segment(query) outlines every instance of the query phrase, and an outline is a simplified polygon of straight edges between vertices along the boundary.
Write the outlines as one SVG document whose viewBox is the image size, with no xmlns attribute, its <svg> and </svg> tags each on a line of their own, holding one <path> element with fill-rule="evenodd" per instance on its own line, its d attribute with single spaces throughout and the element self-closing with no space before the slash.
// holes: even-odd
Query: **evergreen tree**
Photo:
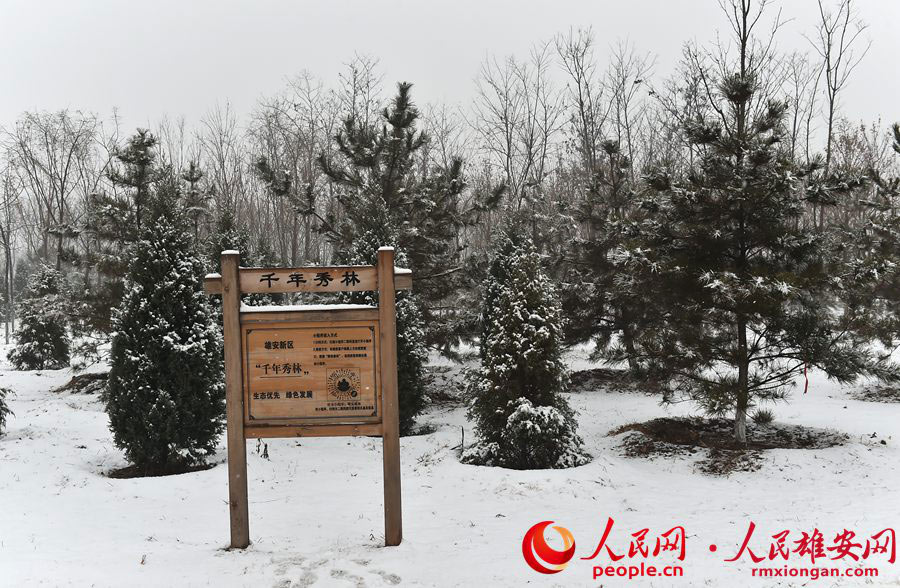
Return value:
<svg viewBox="0 0 900 588">
<path fill-rule="evenodd" d="M 109 173 L 110 180 L 118 187 L 125 189 L 128 195 L 125 205 L 128 211 L 128 218 L 133 221 L 136 232 L 140 234 L 148 203 L 152 195 L 152 186 L 160 177 L 159 171 L 156 166 L 158 156 L 156 150 L 158 139 L 146 129 L 140 129 L 130 138 L 125 146 L 116 150 L 115 156 L 118 163 L 118 167 L 113 167 Z"/>
<path fill-rule="evenodd" d="M 395 298 L 397 339 L 398 401 L 400 431 L 402 435 L 410 434 L 413 430 L 415 419 L 425 407 L 425 393 L 429 380 L 425 370 L 427 359 L 424 333 L 422 327 L 423 320 L 417 296 L 414 292 L 398 291 Z M 359 236 L 356 240 L 352 252 L 345 262 L 352 265 L 375 265 L 377 261 L 377 248 L 384 246 L 393 246 L 394 240 L 383 230 L 379 233 L 370 232 Z M 346 292 L 343 297 L 347 303 L 378 305 L 378 292 Z M 395 247 L 395 264 L 402 267 L 407 261 L 403 251 Z"/>
<path fill-rule="evenodd" d="M 113 163 L 107 175 L 116 189 L 113 193 L 93 193 L 88 204 L 87 221 L 84 230 L 85 238 L 92 244 L 81 256 L 72 260 L 75 265 L 93 269 L 93 276 L 87 271 L 80 292 L 75 296 L 76 310 L 73 315 L 72 325 L 74 334 L 81 340 L 78 353 L 88 359 L 98 359 L 100 346 L 107 342 L 112 329 L 112 312 L 120 303 L 124 294 L 123 276 L 128 272 L 128 251 L 139 238 L 148 213 L 147 209 L 156 187 L 166 176 L 165 170 L 160 170 L 157 164 L 157 138 L 146 129 L 139 129 L 124 145 L 115 150 Z"/>
<path fill-rule="evenodd" d="M 846 266 L 846 274 L 842 282 L 846 289 L 846 315 L 855 316 L 857 329 L 862 335 L 880 342 L 889 355 L 900 340 L 900 248 L 900 176 L 884 177 L 875 170 L 870 170 L 873 182 L 869 182 L 873 193 L 863 203 L 866 207 L 864 221 L 852 232 L 848 232 L 846 241 L 853 244 Z M 893 150 L 900 155 L 900 124 L 895 123 L 892 128 L 893 134 Z"/>
<path fill-rule="evenodd" d="M 114 316 L 115 335 L 112 344 L 110 373 L 106 407 L 116 445 L 124 450 L 127 458 L 145 474 L 165 473 L 196 463 L 213 451 L 223 427 L 224 399 L 221 335 L 202 289 L 203 263 L 193 253 L 190 236 L 177 227 L 181 208 L 174 205 L 174 195 L 163 193 L 154 198 L 155 209 L 145 220 L 140 240 L 132 247 L 124 297 Z"/>
<path fill-rule="evenodd" d="M 8 417 L 13 414 L 6 404 L 6 398 L 11 392 L 9 389 L 0 387 L 0 435 L 2 435 L 3 431 L 6 426 L 6 422 Z"/>
<path fill-rule="evenodd" d="M 8 359 L 18 370 L 55 369 L 68 367 L 70 356 L 70 339 L 67 329 L 67 316 L 65 304 L 66 288 L 64 278 L 61 273 L 46 265 L 40 265 L 30 278 L 19 309 L 20 324 L 16 334 L 17 346 L 9 352 Z"/>
<path fill-rule="evenodd" d="M 205 266 L 208 272 L 215 273 L 220 271 L 221 251 L 232 250 L 240 251 L 241 256 L 241 265 L 247 267 L 261 267 L 278 265 L 275 255 L 267 246 L 265 240 L 261 239 L 259 245 L 255 248 L 251 248 L 249 232 L 241 227 L 230 210 L 225 210 L 217 219 L 215 224 L 207 237 L 203 246 L 203 253 Z M 255 294 L 242 294 L 241 299 L 243 303 L 252 306 L 262 306 L 283 303 L 283 296 L 279 294 Z M 221 323 L 221 299 L 215 296 L 210 303 L 215 310 L 218 324 Z"/>
<path fill-rule="evenodd" d="M 179 177 L 185 186 L 184 195 L 184 210 L 192 224 L 194 243 L 200 243 L 200 234 L 201 222 L 208 213 L 207 206 L 210 199 L 210 194 L 204 190 L 201 184 L 204 174 L 197 161 L 191 160 L 186 168 Z"/>
<path fill-rule="evenodd" d="M 473 373 L 469 391 L 472 398 L 468 414 L 474 421 L 479 440 L 464 456 L 464 462 L 522 469 L 570 467 L 585 463 L 588 457 L 581 451 L 582 442 L 576 433 L 576 423 L 573 412 L 562 395 L 568 380 L 563 357 L 563 322 L 559 300 L 550 281 L 542 269 L 539 256 L 530 240 L 505 235 L 499 242 L 484 289 L 481 323 L 480 369 Z"/>
<path fill-rule="evenodd" d="M 636 196 L 631 177 L 631 161 L 621 150 L 618 141 L 602 141 L 595 161 L 587 174 L 585 196 L 577 204 L 574 217 L 584 226 L 584 235 L 572 241 L 574 263 L 566 278 L 567 287 L 564 293 L 564 310 L 571 323 L 566 334 L 568 342 L 579 342 L 592 339 L 596 342 L 594 359 L 626 361 L 633 376 L 642 373 L 637 347 L 640 341 L 639 332 L 653 322 L 651 307 L 641 300 L 642 294 L 618 267 L 613 252 L 631 237 L 631 226 L 641 211 L 635 210 Z"/>
<path fill-rule="evenodd" d="M 784 399 L 796 376 L 813 367 L 844 383 L 862 374 L 884 373 L 885 368 L 868 353 L 864 340 L 854 335 L 839 312 L 841 295 L 831 275 L 834 244 L 826 234 L 806 232 L 799 221 L 809 195 L 800 182 L 813 171 L 796 167 L 779 147 L 783 138 L 786 104 L 772 98 L 765 81 L 770 64 L 751 35 L 753 20 L 746 18 L 749 5 L 735 5 L 734 28 L 739 45 L 736 62 L 718 61 L 716 71 L 701 66 L 700 74 L 710 89 L 705 106 L 684 130 L 698 158 L 692 173 L 680 181 L 661 173 L 650 180 L 655 193 L 645 204 L 648 215 L 640 224 L 641 238 L 614 253 L 637 287 L 659 310 L 660 321 L 642 335 L 641 353 L 664 385 L 665 399 L 690 396 L 711 414 L 734 414 L 735 441 L 745 443 L 747 411 L 756 402 Z"/>
<path fill-rule="evenodd" d="M 232 250 L 241 251 L 242 257 L 250 255 L 250 237 L 248 231 L 240 227 L 233 213 L 229 210 L 225 210 L 218 217 L 204 244 L 204 253 L 206 269 L 210 272 L 218 272 L 220 268 L 221 251 Z M 255 265 L 251 262 L 242 260 L 242 264 L 248 266 Z"/>
<path fill-rule="evenodd" d="M 455 230 L 463 221 L 457 207 L 463 184 L 460 161 L 454 160 L 449 169 L 417 176 L 415 156 L 430 140 L 415 127 L 419 114 L 411 99 L 411 84 L 401 83 L 391 105 L 382 111 L 381 127 L 360 121 L 352 113 L 345 119 L 340 133 L 336 136 L 338 159 L 330 159 L 323 154 L 319 159 L 322 169 L 335 186 L 341 214 L 320 218 L 319 228 L 334 244 L 338 263 L 374 264 L 376 251 L 381 246 L 394 246 L 396 263 L 410 267 L 417 277 L 412 293 L 397 293 L 398 379 L 401 433 L 409 433 L 424 405 L 426 345 L 431 344 L 446 348 L 458 342 L 458 335 L 447 328 L 453 319 L 438 313 L 436 306 L 454 290 L 459 249 L 455 240 Z M 375 300 L 375 294 L 348 296 L 351 301 Z"/>
<path fill-rule="evenodd" d="M 382 111 L 380 125 L 359 120 L 352 114 L 345 119 L 341 130 L 336 137 L 337 155 L 334 159 L 323 155 L 318 159 L 322 169 L 336 187 L 336 196 L 340 205 L 340 215 L 333 214 L 320 218 L 319 228 L 333 243 L 337 252 L 354 249 L 358 236 L 383 234 L 387 228 L 392 234 L 391 243 L 404 252 L 410 268 L 415 272 L 414 293 L 419 297 L 425 328 L 426 343 L 447 350 L 460 341 L 454 313 L 443 301 L 459 288 L 462 277 L 459 254 L 461 249 L 456 240 L 458 229 L 470 220 L 472 212 L 460 209 L 460 198 L 464 185 L 461 160 L 455 157 L 446 168 L 423 164 L 417 159 L 430 142 L 428 135 L 418 129 L 419 112 L 411 100 L 411 83 L 399 83 L 396 95 L 389 106 Z"/>
</svg>

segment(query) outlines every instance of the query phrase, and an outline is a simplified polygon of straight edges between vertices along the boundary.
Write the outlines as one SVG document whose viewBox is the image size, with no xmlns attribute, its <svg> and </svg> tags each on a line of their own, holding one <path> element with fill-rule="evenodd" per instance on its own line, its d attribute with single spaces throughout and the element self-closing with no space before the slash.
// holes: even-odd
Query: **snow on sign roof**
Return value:
<svg viewBox="0 0 900 588">
<path fill-rule="evenodd" d="M 410 269 L 404 268 L 400 268 L 395 266 L 394 269 L 394 274 L 397 275 L 408 275 L 412 274 L 412 270 Z"/>
<path fill-rule="evenodd" d="M 312 311 L 335 310 L 348 310 L 371 309 L 376 309 L 376 306 L 357 304 L 320 304 L 298 305 L 282 305 L 260 306 L 249 306 L 242 303 L 240 310 L 242 312 L 274 312 L 297 311 Z"/>
<path fill-rule="evenodd" d="M 226 250 L 221 252 L 222 255 L 228 255 L 239 254 L 239 251 L 237 250 Z"/>
</svg>

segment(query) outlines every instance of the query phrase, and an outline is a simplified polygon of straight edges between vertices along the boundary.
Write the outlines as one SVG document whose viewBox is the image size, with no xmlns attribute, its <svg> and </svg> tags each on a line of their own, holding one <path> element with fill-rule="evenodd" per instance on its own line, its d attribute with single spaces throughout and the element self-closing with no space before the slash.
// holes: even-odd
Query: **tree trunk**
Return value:
<svg viewBox="0 0 900 588">
<path fill-rule="evenodd" d="M 634 343 L 634 332 L 632 327 L 630 314 L 627 308 L 623 307 L 621 310 L 621 321 L 622 341 L 627 353 L 627 360 L 630 372 L 632 376 L 638 375 L 640 368 L 636 357 L 636 353 Z"/>
<path fill-rule="evenodd" d="M 749 365 L 747 349 L 747 331 L 746 320 L 742 315 L 738 317 L 738 356 L 737 360 L 738 368 L 738 375 L 737 394 L 734 424 L 734 434 L 736 442 L 746 444 L 747 411 L 749 403 Z"/>
<path fill-rule="evenodd" d="M 291 230 L 291 244 L 290 263 L 292 267 L 297 267 L 298 263 L 297 258 L 299 250 L 299 223 L 297 214 L 294 211 L 293 216 Z"/>
<path fill-rule="evenodd" d="M 12 294 L 10 274 L 10 261 L 8 251 L 6 255 L 4 271 L 4 288 L 7 292 L 6 301 L 6 316 L 4 322 L 4 327 L 5 343 L 9 345 L 10 339 L 10 321 L 12 317 Z"/>
<path fill-rule="evenodd" d="M 61 261 L 63 253 L 63 239 L 62 230 L 61 226 L 57 235 L 57 250 L 55 268 L 57 272 L 60 272 L 62 269 Z"/>
</svg>

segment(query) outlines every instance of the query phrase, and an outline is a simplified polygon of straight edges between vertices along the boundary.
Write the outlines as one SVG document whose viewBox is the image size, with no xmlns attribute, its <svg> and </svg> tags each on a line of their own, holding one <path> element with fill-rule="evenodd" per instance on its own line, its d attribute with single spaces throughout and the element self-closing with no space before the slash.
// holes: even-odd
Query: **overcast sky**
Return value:
<svg viewBox="0 0 900 588">
<path fill-rule="evenodd" d="M 23 110 L 78 108 L 108 116 L 116 106 L 127 126 L 154 125 L 164 115 L 185 117 L 190 125 L 216 104 L 228 101 L 241 116 L 251 110 L 260 96 L 276 93 L 291 76 L 305 69 L 331 83 L 339 70 L 357 52 L 379 57 L 386 82 L 413 81 L 417 102 L 463 103 L 473 95 L 473 81 L 486 54 L 525 56 L 531 44 L 573 27 L 593 27 L 603 59 L 609 45 L 623 38 L 657 57 L 656 79 L 668 76 L 685 40 L 711 41 L 725 22 L 715 0 L 555 0 L 548 2 L 513 0 L 392 0 L 388 1 L 300 0 L 151 0 L 142 2 L 117 0 L 0 0 L 0 125 L 9 126 Z M 855 73 L 841 108 L 850 118 L 900 120 L 900 0 L 862 0 L 858 12 L 869 25 L 870 52 Z M 817 11 L 815 0 L 782 0 L 784 16 L 795 19 L 783 28 L 778 45 L 787 50 L 810 48 L 802 33 L 812 34 Z"/>
</svg>

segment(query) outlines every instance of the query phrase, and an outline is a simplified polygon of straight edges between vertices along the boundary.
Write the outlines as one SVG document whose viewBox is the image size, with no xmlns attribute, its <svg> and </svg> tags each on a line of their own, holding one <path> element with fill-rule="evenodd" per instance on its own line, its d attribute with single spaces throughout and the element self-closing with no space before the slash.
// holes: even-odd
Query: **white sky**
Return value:
<svg viewBox="0 0 900 588">
<path fill-rule="evenodd" d="M 598 40 L 601 61 L 609 46 L 622 38 L 657 56 L 656 80 L 669 74 L 685 40 L 711 41 L 725 22 L 715 0 L 554 0 L 550 2 L 503 0 L 146 0 L 142 2 L 117 0 L 0 0 L 0 125 L 8 127 L 23 110 L 78 108 L 107 116 L 117 107 L 126 127 L 153 125 L 164 116 L 184 116 L 190 126 L 217 103 L 230 102 L 240 116 L 250 111 L 260 96 L 276 93 L 291 76 L 305 69 L 331 83 L 339 70 L 356 52 L 378 56 L 388 89 L 398 80 L 413 81 L 416 102 L 466 103 L 471 98 L 480 64 L 487 54 L 525 56 L 532 43 L 576 27 L 592 27 Z M 843 99 L 843 113 L 854 119 L 900 121 L 900 66 L 900 0 L 861 0 L 858 12 L 869 25 L 870 52 L 855 73 Z M 794 18 L 782 31 L 779 44 L 782 49 L 808 49 L 803 33 L 812 34 L 816 11 L 816 0 L 781 0 L 785 16 Z"/>
</svg>

